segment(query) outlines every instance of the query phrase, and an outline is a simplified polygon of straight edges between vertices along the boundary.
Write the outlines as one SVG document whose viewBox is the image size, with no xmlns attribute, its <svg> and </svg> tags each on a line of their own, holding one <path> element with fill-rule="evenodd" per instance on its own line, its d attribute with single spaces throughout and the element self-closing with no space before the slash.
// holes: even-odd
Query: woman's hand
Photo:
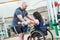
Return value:
<svg viewBox="0 0 60 40">
<path fill-rule="evenodd" d="M 30 24 L 39 25 L 39 21 L 37 20 L 33 20 L 35 21 L 30 20 Z"/>
<path fill-rule="evenodd" d="M 37 19 L 35 20 L 34 21 L 34 25 L 39 25 L 39 21 Z"/>
</svg>

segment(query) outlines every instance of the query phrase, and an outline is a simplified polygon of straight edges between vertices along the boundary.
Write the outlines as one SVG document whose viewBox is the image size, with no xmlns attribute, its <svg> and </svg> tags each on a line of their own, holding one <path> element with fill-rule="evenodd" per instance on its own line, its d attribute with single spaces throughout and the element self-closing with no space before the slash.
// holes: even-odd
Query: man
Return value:
<svg viewBox="0 0 60 40">
<path fill-rule="evenodd" d="M 23 32 L 23 27 L 21 27 L 21 25 L 20 26 L 16 26 L 16 25 L 19 25 L 20 23 L 28 25 L 29 24 L 29 22 L 27 22 L 24 20 L 24 17 L 26 17 L 31 20 L 35 23 L 37 24 L 37 22 L 34 21 L 35 19 L 29 16 L 26 10 L 27 7 L 27 3 L 25 2 L 22 3 L 22 6 L 16 9 L 15 13 L 14 13 L 14 18 L 13 18 L 12 25 L 14 26 L 12 28 L 15 33 L 17 32 L 20 39 L 19 40 L 24 40 L 24 32 Z M 15 27 L 14 27 L 15 26 Z"/>
</svg>

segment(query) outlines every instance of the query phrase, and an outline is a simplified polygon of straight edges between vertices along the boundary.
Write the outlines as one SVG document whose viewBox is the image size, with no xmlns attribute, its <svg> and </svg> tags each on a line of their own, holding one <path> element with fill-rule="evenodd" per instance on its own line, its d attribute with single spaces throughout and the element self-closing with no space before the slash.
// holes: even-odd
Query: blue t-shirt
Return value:
<svg viewBox="0 0 60 40">
<path fill-rule="evenodd" d="M 36 30 L 40 30 L 39 29 L 44 27 L 44 22 L 42 21 L 38 24 L 40 25 L 34 25 L 34 29 Z"/>
<path fill-rule="evenodd" d="M 34 28 L 35 30 L 39 30 L 43 32 L 44 32 L 44 36 L 47 35 L 47 27 L 44 26 L 44 22 L 42 21 L 38 24 L 40 25 L 35 25 Z"/>
<path fill-rule="evenodd" d="M 17 8 L 14 14 L 13 21 L 12 22 L 12 26 L 14 26 L 18 25 L 18 22 L 21 22 L 17 16 L 18 15 L 22 15 L 23 18 L 28 15 L 27 11 L 26 10 L 22 10 L 19 6 L 19 8 Z"/>
</svg>

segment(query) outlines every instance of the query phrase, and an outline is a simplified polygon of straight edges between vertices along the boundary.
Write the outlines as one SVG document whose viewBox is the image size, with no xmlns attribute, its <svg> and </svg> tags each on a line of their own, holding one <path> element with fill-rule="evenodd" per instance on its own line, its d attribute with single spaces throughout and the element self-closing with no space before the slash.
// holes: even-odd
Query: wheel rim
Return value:
<svg viewBox="0 0 60 40">
<path fill-rule="evenodd" d="M 41 31 L 34 31 L 34 32 L 33 31 L 31 35 L 35 33 L 39 33 L 39 35 L 35 37 L 36 40 L 45 40 L 44 34 Z M 28 40 L 32 37 L 28 37 Z M 39 35 L 41 35 L 39 36 Z"/>
</svg>

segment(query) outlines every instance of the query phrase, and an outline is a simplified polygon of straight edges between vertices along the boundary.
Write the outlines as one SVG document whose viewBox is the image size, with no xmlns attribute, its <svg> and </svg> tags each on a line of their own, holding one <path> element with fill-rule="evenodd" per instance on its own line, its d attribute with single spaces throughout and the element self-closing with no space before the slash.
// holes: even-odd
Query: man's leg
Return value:
<svg viewBox="0 0 60 40">
<path fill-rule="evenodd" d="M 24 40 L 24 33 L 20 33 L 19 35 L 18 33 L 19 40 Z"/>
<path fill-rule="evenodd" d="M 32 37 L 29 39 L 32 40 Z"/>
<path fill-rule="evenodd" d="M 22 33 L 22 40 L 24 40 L 24 33 Z"/>
<path fill-rule="evenodd" d="M 22 28 L 20 26 L 16 26 L 18 27 L 15 27 L 14 31 L 15 29 L 15 32 L 19 38 L 19 40 L 24 40 L 24 34 Z"/>
<path fill-rule="evenodd" d="M 33 40 L 35 40 L 35 38 L 33 38 Z M 32 40 L 32 39 L 31 37 L 30 40 Z"/>
<path fill-rule="evenodd" d="M 32 39 L 35 40 L 35 37 Z"/>
</svg>

